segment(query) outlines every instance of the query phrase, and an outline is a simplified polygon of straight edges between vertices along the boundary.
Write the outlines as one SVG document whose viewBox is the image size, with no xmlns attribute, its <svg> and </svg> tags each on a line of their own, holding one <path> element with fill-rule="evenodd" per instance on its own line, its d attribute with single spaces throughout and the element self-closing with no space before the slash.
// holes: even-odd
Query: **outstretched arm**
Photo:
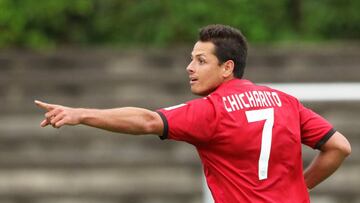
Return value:
<svg viewBox="0 0 360 203">
<path fill-rule="evenodd" d="M 36 105 L 46 110 L 45 118 L 41 123 L 41 128 L 51 124 L 54 128 L 59 128 L 65 125 L 75 125 L 82 124 L 110 131 L 123 133 L 136 135 L 141 134 L 150 134 L 161 135 L 163 131 L 163 123 L 160 115 L 155 112 L 141 108 L 130 107 L 107 109 L 102 110 L 98 109 L 71 108 L 69 107 L 47 103 L 39 101 L 35 101 Z"/>
<path fill-rule="evenodd" d="M 314 159 L 307 169 L 305 170 L 304 175 L 306 184 L 309 189 L 313 188 L 328 177 L 335 172 L 337 168 L 341 165 L 344 160 L 351 152 L 351 147 L 349 143 L 345 137 L 339 132 L 335 132 L 335 134 L 321 147 L 320 152 Z"/>
</svg>

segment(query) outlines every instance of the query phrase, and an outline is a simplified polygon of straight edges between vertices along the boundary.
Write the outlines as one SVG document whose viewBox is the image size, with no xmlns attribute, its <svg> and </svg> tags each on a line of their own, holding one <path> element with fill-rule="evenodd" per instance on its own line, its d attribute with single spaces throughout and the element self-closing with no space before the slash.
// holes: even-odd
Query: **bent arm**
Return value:
<svg viewBox="0 0 360 203">
<path fill-rule="evenodd" d="M 93 127 L 115 132 L 137 135 L 140 134 L 150 134 L 161 135 L 164 129 L 163 122 L 159 114 L 153 111 L 141 108 L 129 107 L 110 109 L 103 109 L 105 110 L 95 109 L 73 108 L 64 106 L 35 101 L 36 105 L 46 110 L 45 119 L 41 122 L 41 126 L 44 127 L 48 125 L 51 125 L 56 128 L 66 125 L 75 125 L 82 124 Z"/>
<path fill-rule="evenodd" d="M 351 154 L 351 147 L 347 139 L 339 132 L 335 132 L 335 134 L 321 147 L 320 152 L 314 159 L 312 162 L 304 172 L 305 181 L 308 188 L 311 189 L 320 183 L 332 174 L 333 174 L 342 163 L 347 156 Z"/>
</svg>

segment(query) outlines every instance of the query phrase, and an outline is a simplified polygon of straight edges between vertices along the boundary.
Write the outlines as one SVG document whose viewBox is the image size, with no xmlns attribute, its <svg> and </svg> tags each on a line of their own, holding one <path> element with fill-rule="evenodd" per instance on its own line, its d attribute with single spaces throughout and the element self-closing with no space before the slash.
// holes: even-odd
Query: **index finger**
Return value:
<svg viewBox="0 0 360 203">
<path fill-rule="evenodd" d="M 49 111 L 55 108 L 55 105 L 51 104 L 50 104 L 36 100 L 35 99 L 34 103 L 41 108 L 42 108 Z"/>
</svg>

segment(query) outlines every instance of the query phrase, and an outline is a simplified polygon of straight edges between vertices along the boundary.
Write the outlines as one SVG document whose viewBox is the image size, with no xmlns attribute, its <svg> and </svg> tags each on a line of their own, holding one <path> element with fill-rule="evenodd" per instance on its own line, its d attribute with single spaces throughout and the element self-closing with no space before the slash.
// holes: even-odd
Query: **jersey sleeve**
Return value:
<svg viewBox="0 0 360 203">
<path fill-rule="evenodd" d="M 333 127 L 329 122 L 319 115 L 311 110 L 305 107 L 300 103 L 299 109 L 301 130 L 301 137 L 302 143 L 311 147 L 315 149 L 320 149 L 323 144 L 325 144 L 328 139 L 335 133 L 335 129 Z"/>
<path fill-rule="evenodd" d="M 215 132 L 218 121 L 218 113 L 213 102 L 209 97 L 193 100 L 184 104 L 181 104 L 173 107 L 165 108 L 156 111 L 160 114 L 164 124 L 164 128 L 163 135 L 159 138 L 164 139 L 170 139 L 180 141 L 184 141 L 194 145 L 210 141 Z"/>
</svg>

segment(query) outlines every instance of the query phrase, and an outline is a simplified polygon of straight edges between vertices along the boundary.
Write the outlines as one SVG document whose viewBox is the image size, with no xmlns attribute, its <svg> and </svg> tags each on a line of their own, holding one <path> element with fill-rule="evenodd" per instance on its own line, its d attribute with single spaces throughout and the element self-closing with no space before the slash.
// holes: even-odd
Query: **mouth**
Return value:
<svg viewBox="0 0 360 203">
<path fill-rule="evenodd" d="M 196 78 L 190 78 L 190 85 L 196 84 L 195 83 L 199 80 Z"/>
</svg>

